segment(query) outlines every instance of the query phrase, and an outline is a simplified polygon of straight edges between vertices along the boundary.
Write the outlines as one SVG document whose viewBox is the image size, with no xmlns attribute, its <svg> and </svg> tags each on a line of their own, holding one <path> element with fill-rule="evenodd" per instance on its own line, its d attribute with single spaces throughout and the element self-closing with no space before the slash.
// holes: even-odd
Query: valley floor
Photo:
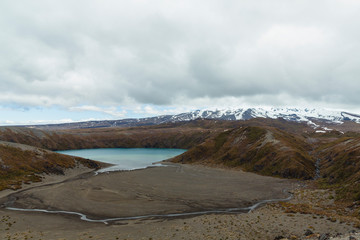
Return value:
<svg viewBox="0 0 360 240">
<path fill-rule="evenodd" d="M 5 196 L 3 191 L 0 204 L 25 208 L 34 208 L 51 209 L 81 212 L 94 219 L 131 216 L 201 211 L 205 209 L 215 209 L 248 206 L 260 200 L 286 198 L 288 194 L 284 189 L 294 191 L 294 196 L 289 203 L 269 203 L 249 213 L 210 214 L 188 217 L 169 218 L 163 217 L 148 219 L 111 221 L 107 224 L 86 222 L 73 215 L 11 211 L 0 207 L 0 239 L 7 239 L 148 239 L 280 239 L 280 236 L 291 239 L 318 239 L 319 235 L 327 233 L 333 236 L 357 230 L 352 222 L 315 213 L 306 213 L 292 209 L 300 203 L 314 204 L 320 207 L 319 203 L 332 204 L 331 192 L 303 187 L 303 183 L 281 179 L 261 176 L 246 172 L 187 165 L 174 164 L 166 167 L 159 167 L 127 172 L 118 172 L 95 175 L 88 173 L 62 181 L 44 182 L 40 185 Z M 304 236 L 307 230 L 310 236 Z"/>
</svg>

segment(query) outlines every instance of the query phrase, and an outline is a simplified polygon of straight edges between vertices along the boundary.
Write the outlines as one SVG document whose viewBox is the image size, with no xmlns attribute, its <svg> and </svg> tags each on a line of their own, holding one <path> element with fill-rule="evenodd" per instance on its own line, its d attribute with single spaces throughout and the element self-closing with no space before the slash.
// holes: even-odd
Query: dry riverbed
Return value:
<svg viewBox="0 0 360 240">
<path fill-rule="evenodd" d="M 352 222 L 336 220 L 313 213 L 290 212 L 292 204 L 297 204 L 307 198 L 314 190 L 301 188 L 301 183 L 282 179 L 266 177 L 244 172 L 189 165 L 179 165 L 175 164 L 167 167 L 159 167 L 133 171 L 107 173 L 96 175 L 86 174 L 58 183 L 43 182 L 42 185 L 2 197 L 0 203 L 9 206 L 24 208 L 38 208 L 50 210 L 61 210 L 79 212 L 85 214 L 92 219 L 98 219 L 147 215 L 191 212 L 238 207 L 246 207 L 264 199 L 276 199 L 289 197 L 285 189 L 293 191 L 295 196 L 287 205 L 283 203 L 269 203 L 247 214 L 227 213 L 177 217 L 162 217 L 127 220 L 109 221 L 108 224 L 87 222 L 74 215 L 11 211 L 4 208 L 0 208 L 0 239 L 147 239 L 273 239 L 282 237 L 292 239 L 317 239 L 323 232 L 333 235 L 347 233 L 356 229 Z M 306 231 L 311 232 L 310 236 L 305 236 Z M 324 201 L 330 198 L 324 197 Z"/>
</svg>

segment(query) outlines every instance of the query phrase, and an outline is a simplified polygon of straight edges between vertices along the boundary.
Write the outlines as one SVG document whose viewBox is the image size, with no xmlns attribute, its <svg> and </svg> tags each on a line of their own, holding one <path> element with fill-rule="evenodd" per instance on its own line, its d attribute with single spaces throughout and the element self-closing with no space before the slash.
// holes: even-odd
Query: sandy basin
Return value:
<svg viewBox="0 0 360 240">
<path fill-rule="evenodd" d="M 19 192 L 2 199 L 1 203 L 9 207 L 70 211 L 82 213 L 93 219 L 103 219 L 121 217 L 141 216 L 146 215 L 190 212 L 239 207 L 246 207 L 265 199 L 272 199 L 285 198 L 289 195 L 283 189 L 290 189 L 290 181 L 274 178 L 266 177 L 244 172 L 188 165 L 172 164 L 166 167 L 155 167 L 132 171 L 103 173 L 98 175 L 88 174 L 62 182 L 36 187 Z"/>
<path fill-rule="evenodd" d="M 282 189 L 297 189 L 302 183 L 237 171 L 189 165 L 173 165 L 168 167 L 158 167 L 126 172 L 115 172 L 96 175 L 88 169 L 79 168 L 69 171 L 63 176 L 47 176 L 42 184 L 26 185 L 27 189 L 16 192 L 4 191 L 0 192 L 0 204 L 26 208 L 37 208 L 80 212 L 94 219 L 99 219 L 115 217 L 189 212 L 232 207 L 248 206 L 264 199 L 284 198 L 289 195 Z M 320 233 L 330 233 L 334 236 L 339 233 L 348 233 L 355 229 L 351 224 L 331 221 L 325 217 L 309 214 L 291 214 L 284 212 L 280 204 L 274 203 L 264 205 L 251 213 L 239 214 L 208 214 L 173 218 L 165 217 L 112 221 L 108 224 L 83 221 L 77 215 L 13 211 L 5 209 L 3 205 L 0 209 L 0 239 L 45 239 L 49 240 L 120 239 L 226 239 L 267 239 L 272 240 L 281 236 L 298 236 L 292 239 L 317 239 Z M 301 189 L 290 202 L 301 202 L 307 199 L 298 199 L 302 194 Z M 311 238 L 304 235 L 309 228 L 316 234 Z M 325 194 L 317 192 L 315 196 L 325 197 L 320 201 L 330 201 Z"/>
</svg>

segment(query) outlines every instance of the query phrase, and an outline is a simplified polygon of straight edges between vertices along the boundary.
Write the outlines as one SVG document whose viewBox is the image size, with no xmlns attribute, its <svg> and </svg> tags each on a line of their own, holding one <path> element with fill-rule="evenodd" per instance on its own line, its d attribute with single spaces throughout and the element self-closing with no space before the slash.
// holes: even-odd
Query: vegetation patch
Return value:
<svg viewBox="0 0 360 240">
<path fill-rule="evenodd" d="M 0 164 L 0 190 L 9 189 L 17 189 L 21 188 L 22 184 L 27 184 L 31 182 L 39 182 L 42 178 L 38 175 L 43 173 L 48 174 L 64 174 L 64 169 L 73 168 L 80 163 L 91 168 L 100 168 L 99 163 L 90 160 L 59 154 L 36 148 L 30 148 L 25 150 L 20 147 L 9 146 L 5 145 L 0 145 L 0 155 L 1 159 Z"/>
<path fill-rule="evenodd" d="M 199 145 L 192 148 L 185 153 L 173 159 L 174 162 L 199 163 L 237 168 L 240 168 L 246 171 L 256 172 L 265 175 L 291 178 L 308 179 L 312 178 L 315 171 L 314 162 L 313 158 L 306 152 L 307 145 L 296 137 L 291 134 L 273 128 L 269 128 L 249 126 L 250 127 L 241 127 L 226 131 L 221 133 Z"/>
</svg>

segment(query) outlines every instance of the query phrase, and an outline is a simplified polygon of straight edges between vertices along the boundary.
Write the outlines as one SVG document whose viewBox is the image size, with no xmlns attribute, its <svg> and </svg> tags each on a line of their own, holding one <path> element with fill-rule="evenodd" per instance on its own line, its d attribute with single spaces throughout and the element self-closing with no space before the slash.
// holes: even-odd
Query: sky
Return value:
<svg viewBox="0 0 360 240">
<path fill-rule="evenodd" d="M 140 117 L 179 113 L 199 109 L 220 109 L 264 106 L 283 107 L 331 108 L 360 113 L 360 0 L 346 0 L 191 0 L 130 0 L 38 0 L 24 1 L 0 0 L 0 125 L 50 123 Z"/>
</svg>

